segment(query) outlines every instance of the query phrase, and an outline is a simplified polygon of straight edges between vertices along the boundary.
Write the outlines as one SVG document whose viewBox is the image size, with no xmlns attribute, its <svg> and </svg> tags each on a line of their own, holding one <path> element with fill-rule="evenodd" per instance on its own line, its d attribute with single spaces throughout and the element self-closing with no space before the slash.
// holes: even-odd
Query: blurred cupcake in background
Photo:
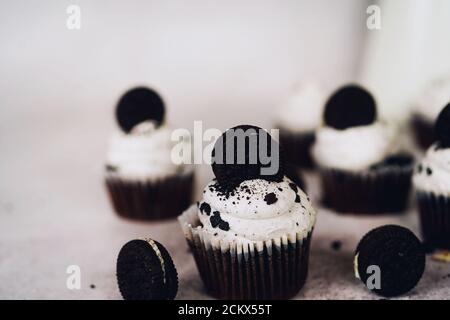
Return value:
<svg viewBox="0 0 450 320">
<path fill-rule="evenodd" d="M 439 79 L 433 82 L 428 86 L 425 89 L 414 104 L 411 122 L 416 142 L 422 149 L 426 150 L 436 139 L 434 129 L 434 124 L 440 111 L 450 100 L 450 78 L 446 78 L 442 79 Z"/>
<path fill-rule="evenodd" d="M 274 140 L 262 129 L 252 126 L 239 126 L 228 130 L 216 142 L 212 156 L 213 162 L 212 167 L 215 177 L 204 189 L 202 200 L 185 211 L 179 218 L 185 237 L 192 251 L 201 277 L 207 290 L 212 296 L 222 299 L 285 299 L 295 296 L 303 286 L 307 278 L 310 243 L 316 217 L 316 213 L 304 191 L 285 175 L 281 151 L 279 155 L 279 165 L 273 173 L 263 174 L 262 168 L 267 168 L 267 163 L 259 159 L 260 139 Z M 237 164 L 229 164 L 224 162 L 228 152 L 236 152 L 236 143 L 232 143 L 231 151 L 226 148 L 237 135 L 226 135 L 234 130 L 240 129 L 258 138 L 255 140 L 249 139 L 245 146 L 245 163 Z M 250 163 L 252 149 L 258 151 L 258 155 L 254 155 L 258 162 Z M 217 152 L 222 146 L 226 152 Z M 279 147 L 274 142 L 272 146 Z"/>
<path fill-rule="evenodd" d="M 116 117 L 121 130 L 112 136 L 109 146 L 105 169 L 106 186 L 115 211 L 121 216 L 129 218 L 146 220 L 170 218 L 176 216 L 190 205 L 192 198 L 194 178 L 194 174 L 191 166 L 174 163 L 171 158 L 171 152 L 175 142 L 171 142 L 171 130 L 164 124 L 165 112 L 164 102 L 156 92 L 148 88 L 140 87 L 129 90 L 122 96 L 116 107 Z"/>
<path fill-rule="evenodd" d="M 413 180 L 416 191 L 419 208 L 421 225 L 424 243 L 431 249 L 445 249 L 450 250 L 450 103 L 441 112 L 436 122 L 435 129 L 437 140 L 428 150 L 424 158 L 416 167 Z"/>
<path fill-rule="evenodd" d="M 395 128 L 378 119 L 375 101 L 371 94 L 360 86 L 350 85 L 338 89 L 326 102 L 324 114 L 324 126 L 317 131 L 315 143 L 313 149 L 314 158 L 319 167 L 320 171 L 322 190 L 322 200 L 325 205 L 339 212 L 348 213 L 379 213 L 402 212 L 406 207 L 410 189 L 413 166 L 413 158 L 409 153 L 400 150 Z"/>
<path fill-rule="evenodd" d="M 311 83 L 299 87 L 285 102 L 281 107 L 276 120 L 276 127 L 280 129 L 279 140 L 288 161 L 295 166 L 312 169 L 313 163 L 310 151 L 312 145 L 315 139 L 315 130 L 321 125 L 322 114 L 326 96 L 325 95 L 322 88 L 315 84 Z"/>
</svg>

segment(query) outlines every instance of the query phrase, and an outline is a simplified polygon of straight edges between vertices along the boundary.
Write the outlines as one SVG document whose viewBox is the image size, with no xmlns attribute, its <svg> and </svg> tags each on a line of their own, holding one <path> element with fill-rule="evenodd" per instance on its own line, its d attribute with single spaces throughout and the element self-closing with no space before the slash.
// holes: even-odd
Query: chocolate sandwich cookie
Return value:
<svg viewBox="0 0 450 320">
<path fill-rule="evenodd" d="M 212 151 L 212 169 L 218 182 L 226 191 L 230 191 L 244 181 L 252 179 L 263 179 L 269 181 L 281 181 L 284 175 L 284 159 L 278 143 L 264 130 L 256 126 L 248 125 L 240 125 L 227 130 L 217 140 Z"/>
<path fill-rule="evenodd" d="M 120 99 L 116 108 L 116 116 L 118 123 L 124 132 L 128 133 L 138 124 L 151 119 L 158 127 L 163 122 L 165 114 L 165 106 L 163 101 L 157 92 L 149 88 L 143 87 L 139 87 L 128 90 Z"/>
<path fill-rule="evenodd" d="M 365 235 L 359 243 L 355 253 L 355 272 L 357 277 L 372 291 L 382 296 L 389 297 L 401 295 L 409 291 L 416 286 L 423 274 L 426 260 L 424 247 L 418 238 L 409 230 L 403 227 L 395 225 L 387 225 L 374 229 Z"/>
<path fill-rule="evenodd" d="M 325 106 L 324 120 L 326 125 L 339 130 L 343 130 L 351 127 L 369 125 L 375 122 L 377 117 L 375 100 L 371 94 L 360 86 L 354 85 L 348 85 L 338 90 L 330 97 Z"/>
<path fill-rule="evenodd" d="M 450 146 L 450 103 L 448 103 L 443 109 L 440 113 L 436 121 L 435 128 L 435 134 L 439 141 L 438 147 L 443 148 L 449 148 Z"/>
<path fill-rule="evenodd" d="M 149 239 L 143 240 L 133 240 L 125 244 L 120 251 L 117 260 L 117 277 L 119 289 L 122 295 L 125 300 L 173 300 L 177 294 L 178 286 L 178 278 L 176 269 L 170 256 L 166 249 L 157 241 Z"/>
</svg>

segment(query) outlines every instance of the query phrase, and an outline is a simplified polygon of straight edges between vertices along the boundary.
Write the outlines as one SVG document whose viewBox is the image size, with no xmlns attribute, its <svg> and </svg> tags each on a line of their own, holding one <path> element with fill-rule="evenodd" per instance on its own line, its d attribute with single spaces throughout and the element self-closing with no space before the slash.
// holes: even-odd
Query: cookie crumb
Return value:
<svg viewBox="0 0 450 320">
<path fill-rule="evenodd" d="M 265 195 L 264 200 L 268 205 L 270 205 L 277 202 L 278 200 L 278 199 L 275 194 L 276 193 L 270 193 Z"/>
<path fill-rule="evenodd" d="M 331 247 L 334 251 L 338 251 L 340 250 L 342 246 L 342 242 L 339 240 L 334 240 L 333 242 L 332 240 Z"/>
</svg>

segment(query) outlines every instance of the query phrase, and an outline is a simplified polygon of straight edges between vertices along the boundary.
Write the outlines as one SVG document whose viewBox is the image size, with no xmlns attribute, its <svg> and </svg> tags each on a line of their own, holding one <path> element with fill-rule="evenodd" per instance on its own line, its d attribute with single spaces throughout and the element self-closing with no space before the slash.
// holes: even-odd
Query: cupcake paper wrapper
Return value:
<svg viewBox="0 0 450 320">
<path fill-rule="evenodd" d="M 322 200 L 325 205 L 341 213 L 367 214 L 388 213 L 399 213 L 405 210 L 407 206 L 411 184 L 412 167 L 406 168 L 384 168 L 358 173 L 351 172 L 332 169 L 323 169 L 321 173 L 322 195 Z"/>
<path fill-rule="evenodd" d="M 287 159 L 293 164 L 300 167 L 307 168 L 314 168 L 314 163 L 310 151 L 313 144 L 315 140 L 315 135 L 313 132 L 305 133 L 296 133 L 281 129 L 280 132 L 279 140 Z"/>
<path fill-rule="evenodd" d="M 154 181 L 129 181 L 116 176 L 106 176 L 106 185 L 114 210 L 121 216 L 128 218 L 143 220 L 153 220 L 171 218 L 175 217 L 191 205 L 194 180 L 194 173 L 189 173 Z"/>
<path fill-rule="evenodd" d="M 197 208 L 193 206 L 179 217 L 187 241 L 194 255 L 198 270 L 207 290 L 213 297 L 221 299 L 255 300 L 268 299 L 287 299 L 296 295 L 303 286 L 307 278 L 309 252 L 312 230 L 307 234 L 293 233 L 280 238 L 248 243 L 239 243 L 219 240 L 201 229 L 197 214 Z"/>
<path fill-rule="evenodd" d="M 450 249 L 450 198 L 447 196 L 433 194 L 435 193 L 419 191 L 417 195 L 423 239 L 426 245 L 431 248 L 442 249 Z"/>
</svg>

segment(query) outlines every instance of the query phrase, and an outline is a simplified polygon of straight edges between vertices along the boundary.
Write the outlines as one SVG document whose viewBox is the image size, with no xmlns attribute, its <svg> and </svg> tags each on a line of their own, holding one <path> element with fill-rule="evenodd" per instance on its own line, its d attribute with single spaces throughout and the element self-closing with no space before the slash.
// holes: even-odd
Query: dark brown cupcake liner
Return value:
<svg viewBox="0 0 450 320">
<path fill-rule="evenodd" d="M 189 223 L 190 218 L 196 220 L 196 208 L 190 212 L 185 212 L 179 219 L 195 260 L 199 273 L 208 293 L 217 299 L 234 300 L 265 300 L 288 299 L 296 295 L 306 282 L 308 267 L 309 252 L 312 230 L 306 235 L 293 233 L 277 239 L 247 243 L 226 242 L 216 239 L 198 226 L 199 220 L 194 224 Z"/>
<path fill-rule="evenodd" d="M 416 141 L 419 146 L 424 150 L 428 149 L 435 141 L 434 124 L 428 121 L 422 117 L 418 115 L 413 115 L 411 120 L 412 128 L 414 135 Z"/>
<path fill-rule="evenodd" d="M 428 248 L 441 249 L 450 249 L 450 198 L 443 195 L 439 195 L 429 192 L 417 191 L 417 196 L 423 240 L 425 244 Z"/>
<path fill-rule="evenodd" d="M 386 168 L 374 169 L 355 173 L 348 171 L 333 169 L 325 169 L 321 170 L 322 201 L 324 205 L 340 213 L 367 214 L 401 213 L 407 208 L 411 184 L 412 167 L 405 168 Z"/>
<path fill-rule="evenodd" d="M 153 181 L 129 181 L 113 175 L 107 176 L 105 181 L 108 193 L 115 212 L 120 216 L 127 218 L 142 220 L 156 220 L 176 217 L 192 203 L 194 176 L 193 172 L 183 174 Z"/>
<path fill-rule="evenodd" d="M 311 148 L 315 140 L 315 132 L 295 133 L 285 129 L 280 129 L 279 140 L 280 144 L 287 159 L 291 163 L 296 166 L 307 169 L 314 169 L 314 163 L 313 159 L 311 155 Z"/>
</svg>

